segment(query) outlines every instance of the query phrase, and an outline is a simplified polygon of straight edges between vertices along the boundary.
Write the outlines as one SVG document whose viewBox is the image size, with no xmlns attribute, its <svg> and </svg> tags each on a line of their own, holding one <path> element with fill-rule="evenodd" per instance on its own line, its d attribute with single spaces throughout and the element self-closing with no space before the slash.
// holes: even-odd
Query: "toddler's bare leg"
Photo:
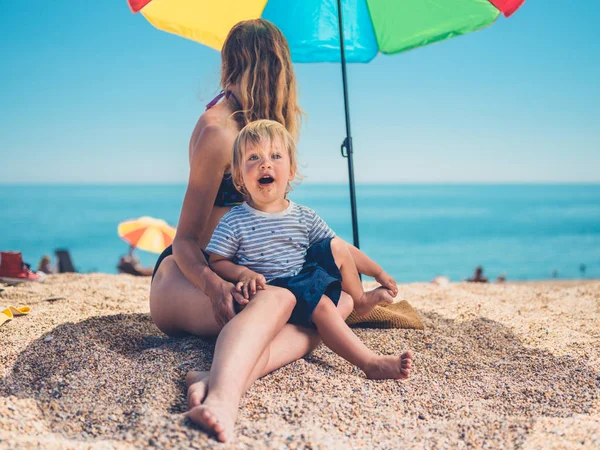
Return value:
<svg viewBox="0 0 600 450">
<path fill-rule="evenodd" d="M 364 294 L 364 290 L 359 276 L 357 268 L 348 247 L 344 241 L 336 237 L 331 240 L 331 250 L 336 264 L 342 276 L 342 290 L 348 293 L 354 301 L 356 308 L 356 303 L 360 301 Z"/>
<path fill-rule="evenodd" d="M 389 304 L 393 303 L 393 299 L 388 290 L 382 287 L 366 292 L 364 291 L 355 262 L 346 243 L 338 237 L 331 240 L 331 250 L 336 264 L 342 276 L 342 290 L 350 294 L 354 302 L 354 308 L 359 316 L 367 314 L 378 304 Z"/>
<path fill-rule="evenodd" d="M 351 363 L 362 369 L 368 378 L 375 379 L 403 379 L 408 378 L 412 367 L 413 354 L 409 351 L 399 356 L 383 356 L 373 353 L 351 330 L 337 311 L 335 305 L 327 296 L 323 296 L 313 313 L 312 318 L 324 343 L 333 351 Z"/>
<path fill-rule="evenodd" d="M 344 321 L 351 314 L 354 308 L 354 302 L 350 295 L 342 291 L 337 307 L 337 312 Z"/>
</svg>

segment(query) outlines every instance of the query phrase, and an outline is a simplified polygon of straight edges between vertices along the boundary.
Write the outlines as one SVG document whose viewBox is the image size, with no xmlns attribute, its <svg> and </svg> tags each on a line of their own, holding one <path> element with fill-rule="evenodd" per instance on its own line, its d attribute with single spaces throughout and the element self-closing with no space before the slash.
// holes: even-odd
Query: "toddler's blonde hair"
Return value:
<svg viewBox="0 0 600 450">
<path fill-rule="evenodd" d="M 245 188 L 243 180 L 242 169 L 245 153 L 248 148 L 261 145 L 272 145 L 274 140 L 279 140 L 288 153 L 290 160 L 290 167 L 291 171 L 294 175 L 293 180 L 303 178 L 298 169 L 296 144 L 294 139 L 288 130 L 281 123 L 271 120 L 257 120 L 247 124 L 240 132 L 234 141 L 233 151 L 232 173 L 234 185 L 248 199 L 248 193 Z M 292 186 L 289 181 L 286 190 L 286 194 L 292 190 Z"/>
</svg>

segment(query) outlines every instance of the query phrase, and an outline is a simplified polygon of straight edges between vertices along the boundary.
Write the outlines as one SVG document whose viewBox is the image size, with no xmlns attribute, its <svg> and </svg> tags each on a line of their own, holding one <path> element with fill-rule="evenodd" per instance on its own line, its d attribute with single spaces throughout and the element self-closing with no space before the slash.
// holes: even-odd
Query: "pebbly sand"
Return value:
<svg viewBox="0 0 600 450">
<path fill-rule="evenodd" d="M 424 284 L 401 285 L 398 298 L 406 298 L 419 313 L 426 331 L 357 329 L 357 333 L 373 350 L 390 355 L 410 347 L 416 356 L 412 378 L 407 381 L 367 381 L 360 372 L 322 346 L 311 355 L 259 380 L 243 398 L 237 426 L 236 448 L 600 448 L 600 281 L 485 285 L 460 283 L 443 286 Z M 190 368 L 209 369 L 214 344 L 195 337 L 168 338 L 154 327 L 148 315 L 149 280 L 123 275 L 89 274 L 51 275 L 44 284 L 1 286 L 0 305 L 30 305 L 32 312 L 0 326 L 0 448 L 84 449 L 128 448 L 211 448 L 218 444 L 180 415 L 185 409 L 184 375 Z"/>
</svg>

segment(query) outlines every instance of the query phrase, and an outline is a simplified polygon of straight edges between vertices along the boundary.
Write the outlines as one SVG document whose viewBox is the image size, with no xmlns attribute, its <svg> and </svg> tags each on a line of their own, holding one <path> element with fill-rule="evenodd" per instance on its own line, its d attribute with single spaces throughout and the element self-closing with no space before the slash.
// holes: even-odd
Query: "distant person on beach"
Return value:
<svg viewBox="0 0 600 450">
<path fill-rule="evenodd" d="M 231 440 L 241 396 L 256 379 L 300 358 L 315 348 L 321 342 L 316 330 L 287 323 L 297 302 L 290 290 L 272 286 L 257 291 L 249 303 L 232 283 L 221 278 L 209 267 L 204 251 L 218 222 L 234 205 L 241 204 L 244 198 L 235 188 L 231 174 L 233 142 L 243 126 L 257 119 L 271 119 L 282 123 L 294 139 L 298 139 L 301 111 L 297 103 L 296 82 L 287 42 L 280 29 L 264 19 L 241 21 L 232 28 L 222 47 L 221 85 L 223 92 L 207 105 L 207 110 L 201 115 L 191 136 L 189 150 L 190 175 L 173 245 L 166 249 L 157 261 L 150 292 L 150 311 L 152 319 L 159 329 L 169 335 L 191 334 L 209 337 L 218 336 L 210 372 L 190 372 L 186 378 L 191 419 L 210 431 L 222 442 Z M 341 292 L 340 301 L 345 305 L 348 294 Z"/>
<path fill-rule="evenodd" d="M 477 266 L 473 275 L 470 279 L 467 279 L 468 282 L 472 282 L 487 283 L 488 281 L 487 276 L 486 278 L 483 274 L 483 270 L 482 266 Z"/>
<path fill-rule="evenodd" d="M 51 266 L 51 259 L 49 255 L 44 255 L 41 259 L 38 266 L 37 271 L 38 272 L 42 272 L 46 274 L 51 274 L 54 272 Z"/>
<path fill-rule="evenodd" d="M 586 267 L 586 265 L 582 263 L 583 264 L 580 264 L 579 268 L 581 275 L 581 277 L 585 277 Z"/>
<path fill-rule="evenodd" d="M 396 283 L 383 269 L 360 250 L 340 239 L 312 209 L 294 203 L 286 198 L 293 180 L 298 177 L 296 147 L 292 137 L 282 124 L 268 119 L 248 123 L 240 132 L 234 144 L 233 167 L 233 181 L 239 191 L 244 192 L 247 202 L 235 207 L 221 218 L 206 249 L 211 267 L 221 277 L 234 283 L 237 291 L 243 294 L 246 304 L 260 291 L 272 285 L 292 291 L 297 301 L 289 322 L 300 326 L 316 328 L 324 343 L 336 353 L 363 370 L 369 379 L 403 379 L 408 377 L 411 369 L 412 352 L 407 352 L 399 356 L 380 356 L 368 349 L 344 322 L 353 309 L 359 315 L 367 315 L 377 304 L 391 304 L 398 291 Z M 364 292 L 358 272 L 375 278 L 382 286 L 368 292 Z M 340 299 L 342 289 L 351 296 Z"/>
<path fill-rule="evenodd" d="M 118 272 L 121 273 L 128 274 L 136 276 L 151 276 L 153 272 L 153 268 L 146 268 L 141 265 L 140 261 L 134 254 L 135 247 L 131 245 L 129 251 L 127 255 L 121 257 L 118 265 L 117 266 Z"/>
</svg>

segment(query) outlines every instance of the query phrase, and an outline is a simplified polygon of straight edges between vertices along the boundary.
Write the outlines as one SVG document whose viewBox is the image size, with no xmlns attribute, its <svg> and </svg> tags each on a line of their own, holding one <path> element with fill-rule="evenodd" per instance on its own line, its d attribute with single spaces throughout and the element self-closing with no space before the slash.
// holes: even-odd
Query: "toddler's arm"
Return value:
<svg viewBox="0 0 600 450">
<path fill-rule="evenodd" d="M 210 253 L 209 263 L 215 273 L 227 280 L 235 283 L 236 290 L 244 295 L 245 299 L 248 299 L 255 294 L 257 289 L 265 289 L 266 283 L 264 276 L 253 271 L 244 266 L 239 265 L 234 263 L 230 260 L 220 255 Z"/>
</svg>

